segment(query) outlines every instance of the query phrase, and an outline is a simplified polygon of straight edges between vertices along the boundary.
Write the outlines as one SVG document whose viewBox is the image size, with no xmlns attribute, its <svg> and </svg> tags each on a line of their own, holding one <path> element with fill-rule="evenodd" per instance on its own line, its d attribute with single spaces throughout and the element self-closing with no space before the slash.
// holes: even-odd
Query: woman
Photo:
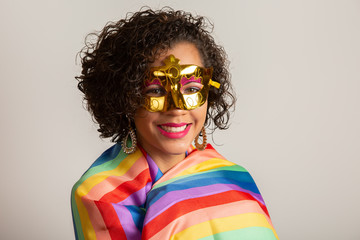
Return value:
<svg viewBox="0 0 360 240">
<path fill-rule="evenodd" d="M 72 194 L 72 208 L 76 239 L 277 239 L 264 202 L 252 178 L 245 169 L 226 160 L 206 141 L 206 132 L 204 127 L 213 124 L 214 128 L 227 129 L 229 109 L 234 105 L 225 53 L 214 41 L 206 29 L 205 19 L 180 11 L 165 9 L 154 11 L 148 9 L 136 13 L 126 19 L 107 25 L 97 37 L 97 42 L 89 44 L 82 51 L 82 74 L 78 77 L 80 90 L 84 93 L 88 109 L 97 123 L 102 137 L 111 137 L 116 144 L 101 155 L 73 187 Z M 191 146 L 195 138 L 195 147 Z"/>
</svg>

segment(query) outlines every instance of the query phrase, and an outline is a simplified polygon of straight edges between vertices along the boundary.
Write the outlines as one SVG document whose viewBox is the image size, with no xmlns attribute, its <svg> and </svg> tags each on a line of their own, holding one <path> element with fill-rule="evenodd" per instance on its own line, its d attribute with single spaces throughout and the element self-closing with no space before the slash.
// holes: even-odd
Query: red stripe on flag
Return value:
<svg viewBox="0 0 360 240">
<path fill-rule="evenodd" d="M 116 188 L 112 191 L 105 194 L 99 201 L 115 203 L 121 202 L 122 201 L 132 194 L 145 187 L 148 182 L 151 182 L 151 179 L 150 174 L 148 169 L 146 169 L 139 174 L 133 179 L 131 181 L 127 181 L 121 184 Z"/>
<path fill-rule="evenodd" d="M 214 206 L 219 205 L 225 204 L 238 201 L 247 200 L 252 200 L 256 201 L 266 214 L 268 214 L 266 207 L 255 199 L 249 194 L 235 190 L 224 192 L 208 196 L 201 197 L 197 198 L 187 199 L 183 201 L 177 203 L 167 209 L 143 227 L 143 238 L 145 234 L 145 239 L 150 238 L 170 223 L 183 215 L 196 210 Z"/>
<path fill-rule="evenodd" d="M 110 235 L 112 240 L 123 240 L 127 239 L 123 228 L 119 220 L 116 212 L 113 207 L 111 203 L 107 202 L 95 201 L 95 203 L 101 214 L 105 223 L 107 229 Z"/>
<path fill-rule="evenodd" d="M 143 188 L 150 180 L 151 183 L 151 178 L 147 168 L 139 174 L 133 179 L 131 181 L 127 181 L 121 184 L 116 188 L 112 191 L 105 194 L 99 201 L 95 201 L 96 205 L 100 212 L 102 216 L 107 229 L 112 239 L 126 239 L 126 235 L 120 221 L 118 216 L 112 204 L 117 203 L 122 201 L 132 194 Z"/>
</svg>

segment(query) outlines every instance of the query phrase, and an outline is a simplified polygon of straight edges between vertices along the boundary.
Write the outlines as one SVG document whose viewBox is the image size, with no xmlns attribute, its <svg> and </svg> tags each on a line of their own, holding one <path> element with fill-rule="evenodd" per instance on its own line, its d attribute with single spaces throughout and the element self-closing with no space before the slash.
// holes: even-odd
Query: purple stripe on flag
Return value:
<svg viewBox="0 0 360 240">
<path fill-rule="evenodd" d="M 133 193 L 123 200 L 117 203 L 117 204 L 126 205 L 133 205 L 140 206 L 144 204 L 145 203 L 147 194 L 150 190 L 152 186 L 152 182 L 148 182 L 144 187 Z"/>
<path fill-rule="evenodd" d="M 220 193 L 232 190 L 236 190 L 242 192 L 247 193 L 251 195 L 258 201 L 264 205 L 264 202 L 261 195 L 245 189 L 233 184 L 214 184 L 212 185 L 204 186 L 200 187 L 190 188 L 184 190 L 172 191 L 165 194 L 158 200 L 150 206 L 147 210 L 147 216 L 148 216 L 145 220 L 144 225 L 145 225 L 157 216 L 169 208 L 173 205 L 184 200 L 196 198 L 203 197 Z"/>
<path fill-rule="evenodd" d="M 146 159 L 148 163 L 151 177 L 152 181 L 154 182 L 156 178 L 157 174 L 159 170 L 158 166 L 156 164 L 148 154 L 147 153 Z"/>
<path fill-rule="evenodd" d="M 133 218 L 130 212 L 125 206 L 112 203 L 113 207 L 117 214 L 119 220 L 124 231 L 126 235 L 127 239 L 141 240 L 141 234 L 135 224 L 133 220 Z"/>
</svg>

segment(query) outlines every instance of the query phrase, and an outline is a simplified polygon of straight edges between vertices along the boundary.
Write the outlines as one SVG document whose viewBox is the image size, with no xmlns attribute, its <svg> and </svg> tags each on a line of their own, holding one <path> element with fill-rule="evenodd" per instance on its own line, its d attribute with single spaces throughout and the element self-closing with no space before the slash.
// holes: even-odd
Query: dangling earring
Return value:
<svg viewBox="0 0 360 240">
<path fill-rule="evenodd" d="M 202 127 L 201 131 L 203 139 L 201 146 L 198 142 L 198 141 L 200 134 L 195 137 L 195 145 L 196 149 L 200 150 L 204 150 L 206 148 L 207 142 L 207 138 L 206 134 L 205 129 L 206 128 Z"/>
<path fill-rule="evenodd" d="M 129 125 L 129 131 L 125 137 L 123 138 L 122 143 L 122 148 L 125 153 L 130 154 L 134 153 L 136 151 L 137 147 L 137 143 L 135 131 L 132 128 L 130 122 Z M 127 147 L 127 143 L 129 135 L 130 135 L 131 141 L 132 146 L 131 147 Z"/>
</svg>

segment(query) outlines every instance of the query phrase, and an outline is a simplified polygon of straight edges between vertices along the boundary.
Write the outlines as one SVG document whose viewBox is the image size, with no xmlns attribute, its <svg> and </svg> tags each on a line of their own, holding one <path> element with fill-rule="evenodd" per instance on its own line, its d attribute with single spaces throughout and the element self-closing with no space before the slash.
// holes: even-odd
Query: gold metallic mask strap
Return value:
<svg viewBox="0 0 360 240">
<path fill-rule="evenodd" d="M 213 79 L 210 79 L 209 84 L 214 87 L 218 89 L 219 89 L 220 85 L 220 83 L 213 81 L 211 80 Z"/>
</svg>

